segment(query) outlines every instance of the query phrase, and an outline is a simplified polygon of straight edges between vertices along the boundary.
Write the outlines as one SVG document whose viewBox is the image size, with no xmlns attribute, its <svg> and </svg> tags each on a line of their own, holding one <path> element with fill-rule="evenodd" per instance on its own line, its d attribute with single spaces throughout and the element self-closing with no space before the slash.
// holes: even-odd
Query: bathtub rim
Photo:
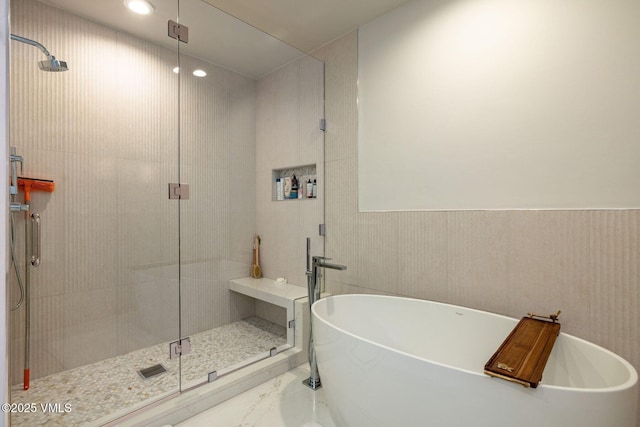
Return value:
<svg viewBox="0 0 640 427">
<path fill-rule="evenodd" d="M 368 294 L 341 294 L 337 295 L 331 295 L 320 299 L 311 306 L 312 319 L 320 321 L 328 326 L 349 336 L 365 342 L 414 359 L 430 363 L 442 367 L 491 379 L 493 378 L 480 371 L 473 371 L 420 357 L 356 335 L 332 324 L 317 314 L 317 304 L 326 304 L 325 300 L 357 297 L 362 298 L 403 300 L 414 301 L 465 310 L 472 312 L 495 316 L 517 322 L 517 319 L 504 315 L 487 311 L 451 304 L 431 300 L 401 296 Z M 603 352 L 621 363 L 629 372 L 628 380 L 618 385 L 608 387 L 592 388 L 581 388 L 540 383 L 536 389 L 565 390 L 580 393 L 608 393 L 622 391 L 636 387 L 638 382 L 638 375 L 636 369 L 623 357 L 608 349 L 586 340 L 561 331 L 560 334 Z"/>
</svg>

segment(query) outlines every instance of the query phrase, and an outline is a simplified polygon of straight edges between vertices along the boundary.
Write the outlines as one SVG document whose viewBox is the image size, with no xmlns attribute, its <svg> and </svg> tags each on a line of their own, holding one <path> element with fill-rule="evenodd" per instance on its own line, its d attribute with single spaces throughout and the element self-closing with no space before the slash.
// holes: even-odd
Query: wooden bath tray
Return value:
<svg viewBox="0 0 640 427">
<path fill-rule="evenodd" d="M 485 365 L 484 372 L 488 375 L 500 378 L 521 384 L 526 387 L 536 388 L 541 379 L 547 361 L 556 339 L 560 331 L 560 325 L 557 321 L 559 313 L 546 317 L 542 320 L 534 317 L 542 317 L 531 314 L 527 317 L 523 317 L 494 354 Z"/>
</svg>

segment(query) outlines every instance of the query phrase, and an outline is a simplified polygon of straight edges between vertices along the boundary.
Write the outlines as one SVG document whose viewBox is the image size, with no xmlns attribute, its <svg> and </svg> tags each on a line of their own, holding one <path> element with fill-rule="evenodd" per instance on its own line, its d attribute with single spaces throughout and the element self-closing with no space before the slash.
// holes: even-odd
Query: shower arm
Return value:
<svg viewBox="0 0 640 427">
<path fill-rule="evenodd" d="M 44 46 L 40 43 L 36 41 L 23 37 L 13 34 L 11 34 L 11 39 L 17 41 L 34 46 L 41 50 L 46 56 L 50 61 L 55 59 Z"/>
</svg>

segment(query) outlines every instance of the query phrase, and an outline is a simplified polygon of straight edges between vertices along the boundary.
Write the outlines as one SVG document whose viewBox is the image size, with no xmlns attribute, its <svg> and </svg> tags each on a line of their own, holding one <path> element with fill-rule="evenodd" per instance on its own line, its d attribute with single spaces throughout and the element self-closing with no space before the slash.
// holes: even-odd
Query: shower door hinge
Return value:
<svg viewBox="0 0 640 427">
<path fill-rule="evenodd" d="M 295 328 L 295 320 L 289 320 L 288 323 L 288 328 L 292 329 Z"/>
<path fill-rule="evenodd" d="M 319 224 L 319 236 L 326 236 L 326 224 Z"/>
<path fill-rule="evenodd" d="M 189 200 L 189 184 L 185 183 L 168 183 L 169 193 L 169 199 L 174 199 Z"/>
<path fill-rule="evenodd" d="M 170 359 L 178 358 L 182 356 L 190 353 L 191 351 L 190 337 L 187 337 L 169 344 L 170 348 Z"/>
<path fill-rule="evenodd" d="M 168 20 L 168 36 L 178 40 L 185 43 L 188 43 L 189 35 L 189 29 L 187 26 L 181 25 L 176 22 L 172 20 Z"/>
<path fill-rule="evenodd" d="M 326 132 L 326 120 L 325 118 L 321 118 L 319 121 L 319 127 L 320 131 Z"/>
</svg>

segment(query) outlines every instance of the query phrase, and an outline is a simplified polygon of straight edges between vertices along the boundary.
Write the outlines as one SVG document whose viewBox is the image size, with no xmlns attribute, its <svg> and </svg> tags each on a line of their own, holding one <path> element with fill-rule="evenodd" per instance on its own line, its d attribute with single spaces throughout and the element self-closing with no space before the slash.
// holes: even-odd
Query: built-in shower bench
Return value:
<svg viewBox="0 0 640 427">
<path fill-rule="evenodd" d="M 294 329 L 291 322 L 295 320 L 295 300 L 307 297 L 307 289 L 303 287 L 294 285 L 288 283 L 282 284 L 276 284 L 274 280 L 266 278 L 255 279 L 250 277 L 245 278 L 229 280 L 229 290 L 255 299 L 264 302 L 286 309 L 286 317 L 287 342 L 292 345 L 294 341 Z"/>
</svg>

